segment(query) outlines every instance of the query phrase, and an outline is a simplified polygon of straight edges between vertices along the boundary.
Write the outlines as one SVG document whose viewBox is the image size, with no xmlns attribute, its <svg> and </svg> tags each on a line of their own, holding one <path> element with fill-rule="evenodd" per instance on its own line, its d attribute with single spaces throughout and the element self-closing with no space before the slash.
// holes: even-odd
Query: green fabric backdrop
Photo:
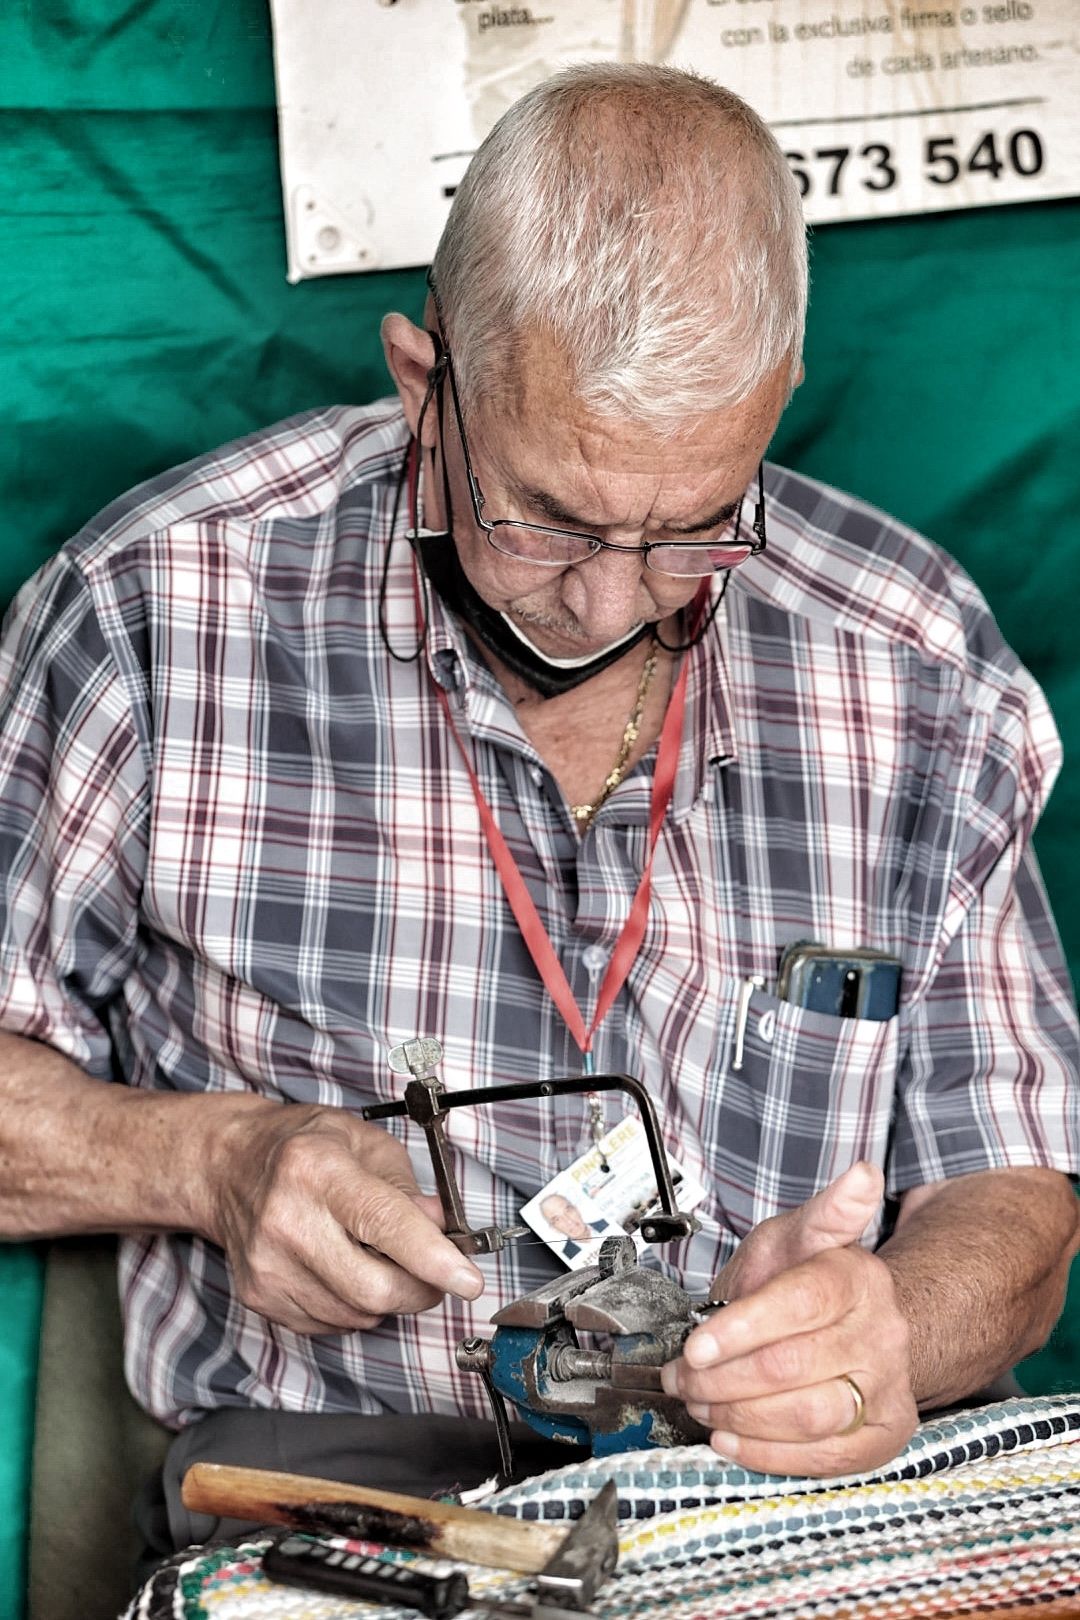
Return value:
<svg viewBox="0 0 1080 1620">
<path fill-rule="evenodd" d="M 376 324 L 386 307 L 420 310 L 420 272 L 285 284 L 269 20 L 262 0 L 27 0 L 0 8 L 0 222 L 0 392 L 5 418 L 0 454 L 4 526 L 0 555 L 0 601 L 106 499 L 168 465 L 300 408 L 386 392 Z M 1080 205 L 1070 202 L 831 228 L 816 233 L 806 380 L 781 426 L 774 454 L 887 507 L 951 548 L 982 585 L 1008 637 L 1047 689 L 1072 756 L 1080 743 L 1080 652 L 1072 621 L 1077 580 L 1077 448 L 1080 443 Z M 17 1619 L 22 1603 L 25 1484 L 39 1292 L 36 1252 L 0 1249 L 0 1614 Z M 1075 761 L 1056 789 L 1038 844 L 1074 969 L 1080 965 L 1080 889 L 1072 861 L 1080 781 Z M 1024 1368 L 1036 1390 L 1080 1386 L 1080 1290 L 1052 1347 Z"/>
</svg>

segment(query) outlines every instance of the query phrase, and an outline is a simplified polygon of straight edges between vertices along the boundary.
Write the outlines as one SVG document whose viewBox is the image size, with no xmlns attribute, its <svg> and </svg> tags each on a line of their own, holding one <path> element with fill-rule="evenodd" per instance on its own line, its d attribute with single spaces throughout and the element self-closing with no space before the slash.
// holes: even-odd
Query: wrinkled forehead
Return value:
<svg viewBox="0 0 1080 1620">
<path fill-rule="evenodd" d="M 541 342 L 529 341 L 522 346 L 523 364 L 505 390 L 463 401 L 466 428 L 477 472 L 518 490 L 540 489 L 586 501 L 596 523 L 605 520 L 604 496 L 609 493 L 620 510 L 605 514 L 610 521 L 652 513 L 674 521 L 693 520 L 738 494 L 746 484 L 771 437 L 789 393 L 787 375 L 774 374 L 741 403 L 666 421 L 642 420 L 622 409 L 600 412 L 583 403 L 561 355 Z"/>
<path fill-rule="evenodd" d="M 632 463 L 727 451 L 737 457 L 745 443 L 770 434 L 791 392 L 790 369 L 786 362 L 762 380 L 738 404 L 710 407 L 706 394 L 700 409 L 690 414 L 674 411 L 666 417 L 617 402 L 602 408 L 583 399 L 582 380 L 567 350 L 552 334 L 534 326 L 506 334 L 496 351 L 485 356 L 483 365 L 466 384 L 456 375 L 468 435 L 481 437 L 496 454 L 504 446 L 542 435 L 553 448 L 588 443 L 613 446 Z"/>
</svg>

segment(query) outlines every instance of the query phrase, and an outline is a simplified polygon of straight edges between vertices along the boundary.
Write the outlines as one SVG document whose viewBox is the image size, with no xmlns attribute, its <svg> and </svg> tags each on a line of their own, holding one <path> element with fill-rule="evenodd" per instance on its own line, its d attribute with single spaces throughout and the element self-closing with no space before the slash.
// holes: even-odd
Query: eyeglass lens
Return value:
<svg viewBox="0 0 1080 1620">
<path fill-rule="evenodd" d="M 496 520 L 487 532 L 491 544 L 503 554 L 549 567 L 566 567 L 583 562 L 602 548 L 598 541 L 566 531 L 553 531 L 512 520 Z M 736 567 L 748 559 L 753 549 L 752 544 L 730 541 L 716 544 L 672 543 L 653 543 L 645 552 L 645 564 L 652 571 L 679 577 L 704 577 L 718 571 Z M 632 551 L 639 548 L 609 546 L 608 549 Z"/>
</svg>

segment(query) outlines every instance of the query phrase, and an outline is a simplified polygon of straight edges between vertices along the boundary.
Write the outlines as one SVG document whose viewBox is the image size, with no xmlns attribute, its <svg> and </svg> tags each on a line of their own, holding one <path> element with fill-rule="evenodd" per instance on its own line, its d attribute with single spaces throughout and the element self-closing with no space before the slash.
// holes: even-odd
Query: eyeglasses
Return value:
<svg viewBox="0 0 1080 1620">
<path fill-rule="evenodd" d="M 707 577 L 717 572 L 734 569 L 767 549 L 762 463 L 758 465 L 756 512 L 751 526 L 755 540 L 740 540 L 743 498 L 719 537 L 705 542 L 646 542 L 637 546 L 616 544 L 587 532 L 505 518 L 489 519 L 484 515 L 485 498 L 473 469 L 451 355 L 440 334 L 432 331 L 436 354 L 431 379 L 437 388 L 445 375 L 448 379 L 475 521 L 494 549 L 504 555 L 542 567 L 561 568 L 581 564 L 602 550 L 636 553 L 650 571 L 679 578 Z"/>
</svg>

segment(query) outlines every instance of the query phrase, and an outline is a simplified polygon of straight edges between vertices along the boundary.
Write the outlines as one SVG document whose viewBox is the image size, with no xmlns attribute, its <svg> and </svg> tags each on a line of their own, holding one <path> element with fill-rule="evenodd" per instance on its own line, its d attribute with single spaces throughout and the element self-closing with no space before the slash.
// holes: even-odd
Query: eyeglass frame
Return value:
<svg viewBox="0 0 1080 1620">
<path fill-rule="evenodd" d="M 460 440 L 467 483 L 476 524 L 498 554 L 543 568 L 579 567 L 603 550 L 638 554 L 645 567 L 668 578 L 705 579 L 744 565 L 746 561 L 765 552 L 767 547 L 764 489 L 764 462 L 759 462 L 757 473 L 757 498 L 751 529 L 755 538 L 753 542 L 740 542 L 747 546 L 747 555 L 736 563 L 722 564 L 700 575 L 680 574 L 649 566 L 648 557 L 652 551 L 672 547 L 708 551 L 710 542 L 645 542 L 636 546 L 610 542 L 593 533 L 512 519 L 487 519 L 483 514 L 485 498 L 473 468 L 450 349 L 440 331 L 428 329 L 435 351 L 433 366 L 429 372 L 429 387 L 440 393 L 444 376 L 449 378 L 451 398 Z M 554 537 L 585 542 L 590 547 L 587 555 L 573 561 L 547 561 L 504 550 L 493 539 L 496 528 L 523 528 Z M 729 545 L 739 543 L 745 492 L 740 497 L 733 538 Z M 434 298 L 434 288 L 428 281 Z"/>
</svg>

